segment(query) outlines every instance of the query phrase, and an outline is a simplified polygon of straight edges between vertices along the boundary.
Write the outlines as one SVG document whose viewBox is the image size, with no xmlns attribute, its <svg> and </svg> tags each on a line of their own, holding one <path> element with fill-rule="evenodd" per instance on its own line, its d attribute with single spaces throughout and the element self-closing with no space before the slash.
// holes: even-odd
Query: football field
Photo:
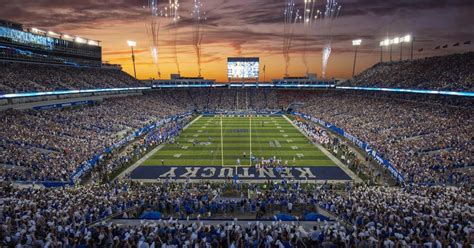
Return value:
<svg viewBox="0 0 474 248">
<path fill-rule="evenodd" d="M 192 165 L 207 166 L 235 166 L 240 159 L 240 166 L 249 166 L 251 162 L 251 154 L 260 160 L 275 157 L 283 161 L 288 161 L 288 165 L 295 166 L 307 166 L 334 165 L 334 163 L 310 142 L 307 138 L 282 116 L 266 117 L 202 117 L 181 133 L 175 144 L 168 144 L 143 163 L 143 165 L 161 165 L 161 159 L 165 165 L 188 166 Z"/>
<path fill-rule="evenodd" d="M 180 171 L 182 175 L 206 178 L 217 178 L 219 173 L 228 177 L 234 173 L 245 176 L 260 173 L 254 168 L 257 161 L 267 160 L 271 158 L 280 160 L 290 168 L 305 172 L 301 175 L 308 177 L 312 173 L 331 175 L 325 179 L 340 180 L 348 180 L 348 176 L 327 156 L 313 144 L 284 116 L 279 115 L 271 116 L 217 116 L 201 116 L 186 128 L 173 143 L 168 143 L 151 155 L 134 170 L 131 175 L 132 179 L 147 179 L 170 176 L 180 178 L 174 171 L 167 171 L 171 166 L 175 171 Z M 273 171 L 264 171 L 260 179 L 269 178 L 280 178 L 280 173 L 274 175 Z M 308 168 L 319 168 L 318 172 L 312 171 Z M 222 168 L 229 168 L 228 171 L 221 172 Z"/>
</svg>

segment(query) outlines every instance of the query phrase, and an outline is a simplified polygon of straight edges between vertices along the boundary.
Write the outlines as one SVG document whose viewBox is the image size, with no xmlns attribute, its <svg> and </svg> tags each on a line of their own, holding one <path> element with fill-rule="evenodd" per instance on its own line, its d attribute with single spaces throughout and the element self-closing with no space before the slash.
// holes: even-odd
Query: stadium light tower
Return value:
<svg viewBox="0 0 474 248">
<path fill-rule="evenodd" d="M 354 57 L 353 70 L 352 76 L 353 78 L 355 73 L 355 69 L 357 54 L 358 46 L 360 46 L 362 42 L 361 38 L 356 40 L 352 40 L 352 45 L 355 46 L 355 53 Z"/>
<path fill-rule="evenodd" d="M 134 49 L 133 49 L 136 45 L 136 41 L 128 40 L 127 39 L 127 43 L 131 48 L 132 58 L 134 71 L 134 75 L 135 79 L 137 78 L 136 75 L 135 58 L 134 53 Z"/>
<path fill-rule="evenodd" d="M 407 43 L 411 43 L 411 50 L 410 59 L 413 60 L 413 40 L 414 40 L 411 35 L 405 35 L 403 38 L 404 42 Z"/>
<path fill-rule="evenodd" d="M 391 42 L 389 39 L 385 39 L 385 40 L 380 42 L 380 62 L 383 62 L 383 47 L 389 46 Z"/>
</svg>

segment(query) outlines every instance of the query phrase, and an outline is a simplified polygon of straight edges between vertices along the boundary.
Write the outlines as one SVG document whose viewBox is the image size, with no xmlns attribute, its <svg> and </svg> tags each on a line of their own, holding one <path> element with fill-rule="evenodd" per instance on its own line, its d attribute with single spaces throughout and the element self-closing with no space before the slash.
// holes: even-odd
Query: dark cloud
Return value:
<svg viewBox="0 0 474 248">
<path fill-rule="evenodd" d="M 474 11 L 473 0 L 338 0 L 342 6 L 339 19 L 329 24 L 330 28 L 316 25 L 313 30 L 304 30 L 300 27 L 294 32 L 292 53 L 311 52 L 320 52 L 324 44 L 331 40 L 335 52 L 343 53 L 352 51 L 350 40 L 361 37 L 364 41 L 360 53 L 374 53 L 378 48 L 378 42 L 387 36 L 400 35 L 410 32 L 416 37 L 417 46 L 429 47 L 441 42 L 456 40 L 467 40 L 473 38 L 471 15 Z M 286 1 L 282 0 L 202 0 L 208 18 L 202 24 L 204 34 L 203 46 L 219 45 L 229 47 L 238 55 L 253 53 L 278 54 L 282 52 L 283 31 L 281 26 L 283 21 L 283 11 Z M 148 0 L 0 0 L 0 18 L 8 19 L 29 25 L 52 29 L 61 32 L 78 29 L 101 29 L 112 24 L 145 23 L 151 17 L 146 7 Z M 178 28 L 178 46 L 191 45 L 192 27 L 195 22 L 190 16 L 193 1 L 180 1 L 181 7 L 180 12 L 181 18 L 177 26 L 162 18 L 162 29 Z M 169 35 L 164 35 L 160 39 L 167 47 L 174 42 Z M 207 62 L 220 59 L 204 49 Z M 107 51 L 103 55 L 113 55 L 122 54 L 122 51 Z M 324 1 L 318 1 L 316 8 L 324 10 Z M 192 47 L 180 48 L 180 52 L 192 52 Z M 297 7 L 301 8 L 303 0 L 299 0 Z M 163 6 L 168 1 L 161 1 Z"/>
</svg>

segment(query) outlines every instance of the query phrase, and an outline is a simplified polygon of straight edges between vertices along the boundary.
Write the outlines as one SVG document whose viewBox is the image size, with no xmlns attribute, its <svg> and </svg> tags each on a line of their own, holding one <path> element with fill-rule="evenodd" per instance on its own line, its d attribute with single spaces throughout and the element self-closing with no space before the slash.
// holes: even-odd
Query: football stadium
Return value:
<svg viewBox="0 0 474 248">
<path fill-rule="evenodd" d="M 309 0 L 166 0 L 108 1 L 0 0 L 0 247 L 62 247 L 214 248 L 371 247 L 474 247 L 474 99 L 473 2 L 462 0 L 443 1 Z"/>
</svg>

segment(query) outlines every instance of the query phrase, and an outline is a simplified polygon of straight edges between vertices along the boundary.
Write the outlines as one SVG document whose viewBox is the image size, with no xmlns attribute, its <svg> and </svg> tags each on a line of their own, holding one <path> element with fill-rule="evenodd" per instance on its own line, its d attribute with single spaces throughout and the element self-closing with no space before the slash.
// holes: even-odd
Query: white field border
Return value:
<svg viewBox="0 0 474 248">
<path fill-rule="evenodd" d="M 131 166 L 129 167 L 117 176 L 116 178 L 122 178 L 129 173 L 142 164 L 150 157 L 160 150 L 164 147 L 165 143 L 162 143 L 149 152 L 143 157 L 137 161 Z M 184 127 L 183 126 L 183 131 L 189 127 L 202 117 L 202 115 L 199 115 L 199 116 L 189 123 Z"/>
<path fill-rule="evenodd" d="M 249 128 L 250 138 L 249 136 L 250 141 L 249 148 L 250 146 L 249 151 L 249 165 L 251 168 L 252 164 L 252 158 L 251 160 L 252 154 L 252 117 L 253 116 L 249 115 Z"/>
<path fill-rule="evenodd" d="M 221 162 L 222 162 L 221 166 L 224 167 L 224 151 L 223 134 L 223 119 L 221 114 L 220 118 L 220 122 L 221 136 Z"/>
</svg>

